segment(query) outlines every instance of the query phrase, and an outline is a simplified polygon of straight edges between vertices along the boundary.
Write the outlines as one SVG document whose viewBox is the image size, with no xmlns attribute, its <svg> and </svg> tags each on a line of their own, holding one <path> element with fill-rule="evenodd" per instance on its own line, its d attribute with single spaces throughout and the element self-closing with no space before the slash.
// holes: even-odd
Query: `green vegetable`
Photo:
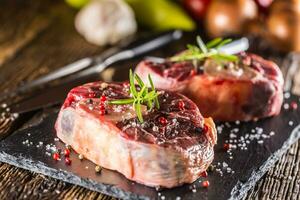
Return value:
<svg viewBox="0 0 300 200">
<path fill-rule="evenodd" d="M 219 48 L 231 42 L 232 41 L 231 39 L 227 39 L 223 40 L 222 38 L 217 38 L 211 41 L 206 44 L 205 45 L 200 36 L 197 36 L 197 45 L 199 46 L 187 44 L 187 48 L 189 48 L 181 54 L 171 57 L 171 61 L 176 61 L 197 60 L 202 60 L 206 58 L 211 58 L 215 60 L 221 64 L 223 62 L 229 61 L 233 62 L 238 61 L 238 57 L 235 55 L 226 54 L 219 51 Z"/>
<path fill-rule="evenodd" d="M 192 19 L 190 18 L 180 6 L 173 2 L 169 0 L 125 0 L 133 9 L 135 13 L 136 18 L 139 24 L 145 27 L 150 28 L 154 30 L 160 31 L 172 29 L 180 29 L 188 31 L 194 30 L 196 26 Z"/>
<path fill-rule="evenodd" d="M 156 91 L 152 80 L 150 75 L 148 76 L 149 82 L 151 86 L 151 92 L 148 91 L 148 88 L 137 74 L 133 74 L 132 70 L 131 69 L 129 75 L 130 89 L 130 93 L 132 97 L 132 98 L 127 99 L 123 99 L 113 100 L 109 101 L 109 104 L 122 105 L 128 104 L 132 104 L 138 118 L 141 123 L 143 122 L 142 112 L 141 109 L 141 105 L 147 105 L 148 108 L 151 109 L 153 108 L 155 103 L 156 108 L 159 109 L 158 95 L 159 95 Z M 134 81 L 136 80 L 141 90 L 137 91 Z"/>
<path fill-rule="evenodd" d="M 86 5 L 90 0 L 65 0 L 66 3 L 75 8 L 79 9 Z"/>
</svg>

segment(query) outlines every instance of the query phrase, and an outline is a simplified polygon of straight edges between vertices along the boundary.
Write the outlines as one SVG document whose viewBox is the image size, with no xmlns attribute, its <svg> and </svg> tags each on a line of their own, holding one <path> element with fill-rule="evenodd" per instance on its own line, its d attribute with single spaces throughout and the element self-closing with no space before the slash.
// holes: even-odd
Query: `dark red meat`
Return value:
<svg viewBox="0 0 300 200">
<path fill-rule="evenodd" d="M 257 55 L 243 53 L 239 55 L 240 59 L 239 64 L 231 63 L 221 66 L 213 60 L 209 59 L 201 63 L 196 64 L 191 62 L 179 62 L 175 63 L 167 61 L 165 63 L 159 64 L 148 61 L 143 61 L 136 67 L 136 73 L 140 75 L 143 80 L 147 79 L 148 74 L 152 74 L 151 75 L 156 87 L 167 90 L 183 93 L 197 104 L 202 114 L 206 117 L 211 117 L 216 120 L 227 121 L 241 120 L 246 121 L 277 115 L 280 111 L 283 99 L 283 77 L 281 71 L 275 63 L 265 60 Z"/>
<path fill-rule="evenodd" d="M 183 95 L 172 92 L 159 91 L 160 110 L 154 109 L 149 111 L 144 107 L 142 107 L 144 122 L 140 124 L 131 105 L 111 105 L 106 102 L 115 99 L 129 98 L 128 89 L 128 84 L 116 83 L 107 84 L 102 82 L 94 82 L 77 87 L 71 90 L 60 111 L 56 124 L 57 136 L 64 142 L 72 146 L 75 151 L 83 155 L 88 159 L 103 167 L 120 172 L 129 179 L 151 186 L 173 187 L 186 183 L 190 183 L 194 181 L 205 171 L 212 161 L 214 156 L 213 147 L 216 142 L 216 131 L 213 121 L 209 118 L 203 118 L 195 104 Z"/>
</svg>

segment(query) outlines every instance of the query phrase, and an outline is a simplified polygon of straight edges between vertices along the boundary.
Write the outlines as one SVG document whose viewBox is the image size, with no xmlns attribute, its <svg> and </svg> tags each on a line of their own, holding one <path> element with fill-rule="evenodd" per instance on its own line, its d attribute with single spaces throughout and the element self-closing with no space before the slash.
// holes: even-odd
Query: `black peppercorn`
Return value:
<svg viewBox="0 0 300 200">
<path fill-rule="evenodd" d="M 203 132 L 203 128 L 199 127 L 195 127 L 195 131 L 198 133 L 202 133 Z"/>
</svg>

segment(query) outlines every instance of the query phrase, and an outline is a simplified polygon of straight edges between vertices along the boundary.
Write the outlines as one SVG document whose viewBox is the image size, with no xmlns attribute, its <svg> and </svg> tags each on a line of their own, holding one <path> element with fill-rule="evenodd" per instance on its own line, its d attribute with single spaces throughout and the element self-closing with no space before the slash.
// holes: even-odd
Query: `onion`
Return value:
<svg viewBox="0 0 300 200">
<path fill-rule="evenodd" d="M 267 26 L 268 32 L 266 38 L 275 46 L 282 50 L 288 51 L 292 50 L 293 51 L 300 51 L 300 0 L 276 0 L 271 6 L 270 14 L 267 20 Z"/>
<path fill-rule="evenodd" d="M 215 37 L 236 34 L 241 34 L 243 31 L 243 29 L 247 22 L 257 17 L 258 11 L 256 4 L 253 0 L 216 0 L 212 1 L 208 8 L 206 15 L 205 22 L 206 29 L 211 37 Z"/>
</svg>

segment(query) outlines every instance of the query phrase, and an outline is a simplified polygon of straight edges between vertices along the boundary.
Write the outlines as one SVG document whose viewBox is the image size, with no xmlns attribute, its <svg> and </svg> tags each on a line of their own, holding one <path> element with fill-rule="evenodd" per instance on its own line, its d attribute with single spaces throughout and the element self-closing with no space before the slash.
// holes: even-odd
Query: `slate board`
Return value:
<svg viewBox="0 0 300 200">
<path fill-rule="evenodd" d="M 200 178 L 194 184 L 186 185 L 172 189 L 165 189 L 158 191 L 156 189 L 145 186 L 129 181 L 122 175 L 116 172 L 104 169 L 100 175 L 94 171 L 95 165 L 87 160 L 80 161 L 76 153 L 72 152 L 70 157 L 73 163 L 69 166 L 62 161 L 54 161 L 51 156 L 46 155 L 46 144 L 52 143 L 59 148 L 63 149 L 65 145 L 55 139 L 54 123 L 57 116 L 57 112 L 53 113 L 46 117 L 38 124 L 16 132 L 0 142 L 0 161 L 4 162 L 71 183 L 75 184 L 119 198 L 130 199 L 241 199 L 247 192 L 274 164 L 290 146 L 300 138 L 300 108 L 296 110 L 288 109 L 282 109 L 280 115 L 276 117 L 261 120 L 257 122 L 230 123 L 218 124 L 218 127 L 224 127 L 222 131 L 218 133 L 218 143 L 215 148 L 215 158 L 213 164 L 218 170 L 223 172 L 223 176 L 216 170 L 210 172 L 207 178 Z M 230 156 L 228 152 L 224 151 L 223 144 L 229 142 L 229 137 L 230 133 L 239 137 L 249 135 L 256 136 L 260 130 L 267 137 L 272 130 L 275 134 L 269 138 L 263 139 L 263 143 L 259 144 L 256 139 L 251 140 L 247 146 L 247 150 L 233 150 Z M 293 96 L 285 100 L 286 107 L 292 101 L 299 103 L 299 97 Z M 200 182 L 204 180 L 209 180 L 210 184 L 209 188 L 203 188 Z M 36 146 L 41 140 L 44 144 L 40 147 Z M 226 173 L 229 166 L 234 172 Z M 23 144 L 27 139 L 31 145 Z M 232 138 L 232 143 L 236 138 Z M 233 155 L 233 159 L 228 158 Z"/>
</svg>

